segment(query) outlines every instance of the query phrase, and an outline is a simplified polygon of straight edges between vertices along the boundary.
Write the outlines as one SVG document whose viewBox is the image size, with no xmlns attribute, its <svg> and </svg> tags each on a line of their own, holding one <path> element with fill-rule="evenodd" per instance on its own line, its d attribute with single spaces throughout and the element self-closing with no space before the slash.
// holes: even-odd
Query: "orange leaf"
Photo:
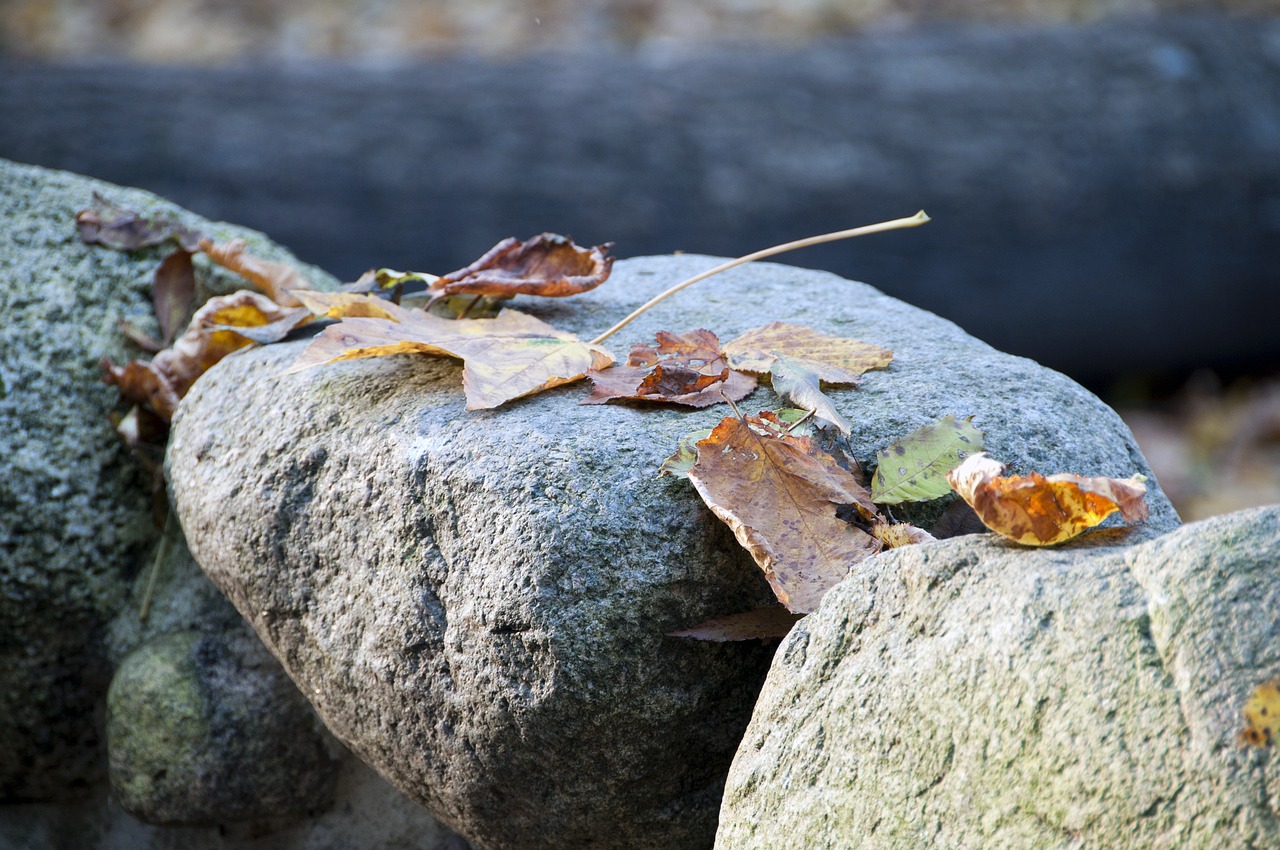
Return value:
<svg viewBox="0 0 1280 850">
<path fill-rule="evenodd" d="M 118 386 L 123 396 L 134 403 L 147 405 L 165 420 L 171 419 L 178 403 L 198 377 L 231 352 L 261 341 L 281 338 L 310 315 L 306 310 L 284 308 L 262 295 L 247 291 L 210 299 L 194 316 L 185 333 L 170 347 L 159 352 L 150 363 L 135 360 L 120 367 L 103 358 L 104 382 Z"/>
<path fill-rule="evenodd" d="M 301 302 L 290 294 L 290 290 L 312 290 L 312 286 L 298 269 L 288 264 L 265 260 L 245 253 L 246 243 L 240 239 L 233 239 L 224 243 L 216 243 L 207 238 L 202 238 L 197 247 L 216 263 L 244 277 L 279 305 L 287 307 L 301 307 Z"/>
<path fill-rule="evenodd" d="M 511 238 L 503 240 L 470 265 L 440 278 L 431 284 L 430 290 L 435 298 L 464 294 L 506 298 L 519 294 L 560 297 L 581 293 L 597 287 L 609 277 L 613 261 L 607 254 L 613 244 L 608 243 L 588 249 L 579 247 L 566 237 L 547 232 L 524 242 Z"/>
<path fill-rule="evenodd" d="M 422 354 L 454 357 L 464 360 L 463 383 L 469 409 L 489 409 L 510 400 L 581 379 L 590 369 L 601 369 L 613 362 L 611 355 L 602 348 L 584 342 L 529 315 L 506 308 L 493 319 L 450 320 L 416 309 L 406 311 L 401 321 L 376 318 L 350 318 L 324 329 L 287 372 L 291 373 L 319 365 L 346 360 L 402 354 Z"/>
<path fill-rule="evenodd" d="M 758 381 L 752 376 L 729 369 L 721 355 L 718 338 L 710 330 L 698 329 L 679 335 L 660 330 L 656 336 L 657 348 L 640 343 L 634 347 L 626 365 L 617 365 L 601 370 L 593 370 L 586 374 L 594 383 L 592 393 L 581 404 L 599 404 L 613 400 L 665 402 L 700 408 L 728 400 L 739 401 L 755 389 Z"/>
<path fill-rule="evenodd" d="M 980 451 L 947 474 L 947 480 L 972 508 L 987 528 L 1024 545 L 1046 546 L 1064 542 L 1095 526 L 1118 510 L 1128 523 L 1143 520 L 1148 516 L 1144 498 L 1147 487 L 1138 479 L 1087 478 L 1071 474 L 1059 474 L 1047 477 L 1034 472 L 1026 476 L 1001 477 L 1003 466 Z"/>
<path fill-rule="evenodd" d="M 881 549 L 878 541 L 837 517 L 836 506 L 853 505 L 867 517 L 876 515 L 868 492 L 849 471 L 839 466 L 834 458 L 818 449 L 811 438 L 785 434 L 781 421 L 764 415 L 743 420 L 732 416 L 723 420 L 707 438 L 697 443 L 698 460 L 687 475 L 708 507 L 725 522 L 763 570 L 778 599 L 792 612 L 805 613 L 815 609 L 827 590 L 845 577 L 853 563 Z"/>
<path fill-rule="evenodd" d="M 822 382 L 833 384 L 854 384 L 865 371 L 886 367 L 892 360 L 892 351 L 861 341 L 827 335 L 807 327 L 780 322 L 773 323 L 749 330 L 723 347 L 723 352 L 731 367 L 750 372 L 761 373 L 770 372 L 778 354 L 785 355 L 816 376 Z"/>
</svg>

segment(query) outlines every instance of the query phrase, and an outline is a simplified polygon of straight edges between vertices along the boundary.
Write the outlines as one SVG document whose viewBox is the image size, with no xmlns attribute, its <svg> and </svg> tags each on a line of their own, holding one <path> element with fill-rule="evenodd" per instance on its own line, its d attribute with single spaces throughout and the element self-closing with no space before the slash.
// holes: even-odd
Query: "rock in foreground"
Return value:
<svg viewBox="0 0 1280 850">
<path fill-rule="evenodd" d="M 1280 765 L 1273 751 L 1237 748 L 1242 707 L 1254 688 L 1280 674 L 1280 506 L 1212 518 L 1131 548 L 1072 546 L 1047 552 L 1022 549 L 985 534 L 899 550 L 874 557 L 828 594 L 818 612 L 801 622 L 783 642 L 730 775 L 716 847 L 725 850 L 771 849 L 784 833 L 790 847 L 901 850 L 928 847 L 1252 848 L 1280 846 Z"/>
<path fill-rule="evenodd" d="M 407 793 L 481 848 L 697 848 L 711 845 L 725 771 L 748 718 L 771 653 L 755 644 L 710 644 L 667 638 L 663 633 L 769 600 L 761 574 L 684 481 L 654 475 L 679 438 L 730 413 L 724 405 L 694 412 L 614 405 L 578 406 L 586 387 L 566 387 L 488 412 L 466 412 L 456 363 L 415 357 L 355 361 L 282 376 L 303 346 L 296 342 L 246 352 L 223 361 L 199 381 L 178 413 L 168 467 L 175 501 L 195 557 L 251 623 L 339 738 Z M 650 313 L 610 343 L 616 352 L 663 329 L 711 328 L 725 339 L 778 318 L 892 347 L 897 356 L 890 370 L 866 374 L 861 389 L 832 393 L 854 425 L 864 462 L 889 441 L 945 414 L 974 415 L 993 455 L 1020 468 L 1108 475 L 1151 474 L 1127 430 L 1113 412 L 1068 379 L 1025 360 L 1000 354 L 941 319 L 831 274 L 764 264 L 735 270 Z M 601 289 L 566 301 L 516 304 L 574 332 L 597 333 L 657 291 L 717 262 L 710 257 L 682 256 L 624 260 Z M 1154 485 L 1151 520 L 1134 538 L 1177 526 L 1176 514 Z M 763 388 L 740 406 L 751 410 L 776 404 Z"/>
</svg>

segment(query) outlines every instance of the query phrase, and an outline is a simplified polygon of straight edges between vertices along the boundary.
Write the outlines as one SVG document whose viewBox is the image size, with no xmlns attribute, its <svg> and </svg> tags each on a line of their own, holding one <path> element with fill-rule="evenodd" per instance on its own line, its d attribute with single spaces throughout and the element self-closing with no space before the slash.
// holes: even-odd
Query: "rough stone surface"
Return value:
<svg viewBox="0 0 1280 850">
<path fill-rule="evenodd" d="M 104 774 L 99 711 L 111 671 L 102 637 L 105 625 L 121 608 L 132 579 L 158 535 L 151 522 L 150 487 L 106 420 L 117 391 L 100 383 L 99 359 L 105 355 L 120 361 L 140 356 L 115 327 L 119 315 L 156 334 L 149 298 L 152 271 L 164 248 L 128 255 L 80 243 L 73 214 L 90 203 L 94 190 L 141 210 L 173 216 L 220 238 L 243 237 L 263 256 L 289 260 L 289 254 L 252 231 L 205 221 L 147 193 L 81 177 L 0 160 L 0 423 L 0 683 L 0 800 L 47 799 L 80 792 Z M 199 280 L 210 293 L 236 287 L 232 276 L 200 267 Z M 307 269 L 320 282 L 333 280 L 314 269 Z"/>
<path fill-rule="evenodd" d="M 187 824 L 264 819 L 326 809 L 332 801 L 334 772 L 340 752 L 331 752 L 321 728 L 297 689 L 253 635 L 172 632 L 147 643 L 129 655 L 116 671 L 108 695 L 107 735 L 110 783 L 123 808 L 143 821 L 160 824 Z"/>
<path fill-rule="evenodd" d="M 1047 551 L 1021 549 L 985 534 L 893 551 L 866 562 L 789 635 L 780 648 L 728 780 L 717 849 L 775 848 L 778 834 L 796 848 L 1018 847 L 1023 848 L 1251 848 L 1280 846 L 1280 762 L 1272 752 L 1236 748 L 1243 704 L 1256 686 L 1280 673 L 1280 506 L 1206 519 L 1140 545 L 1116 548 L 1108 533 L 1091 542 Z"/>
<path fill-rule="evenodd" d="M 456 363 L 417 357 L 354 361 L 282 377 L 303 346 L 294 342 L 230 357 L 200 380 L 177 416 L 168 462 L 175 503 L 196 559 L 253 625 L 336 735 L 398 786 L 485 850 L 552 848 L 697 848 L 711 845 L 726 763 L 745 725 L 770 653 L 754 645 L 717 645 L 666 638 L 663 632 L 750 607 L 768 597 L 763 578 L 685 482 L 654 475 L 679 438 L 730 413 L 722 407 L 693 412 L 620 406 L 578 406 L 583 387 L 565 387 L 489 412 L 465 412 Z M 855 427 L 863 462 L 894 438 L 945 414 L 974 415 L 992 453 L 1019 469 L 1122 475 L 1150 471 L 1120 418 L 1077 384 L 1032 362 L 998 353 L 949 323 L 864 286 L 819 272 L 763 264 L 736 269 L 653 310 L 611 342 L 617 352 L 661 329 L 711 328 L 725 338 L 779 318 L 889 346 L 897 353 L 891 369 L 866 375 L 861 388 L 832 394 Z M 658 290 L 717 263 L 715 257 L 683 256 L 622 260 L 609 283 L 588 295 L 549 303 L 516 303 L 571 331 L 599 332 Z M 1153 481 L 1151 519 L 1132 539 L 1177 526 L 1176 514 Z M 764 388 L 741 405 L 750 410 L 775 404 Z"/>
</svg>

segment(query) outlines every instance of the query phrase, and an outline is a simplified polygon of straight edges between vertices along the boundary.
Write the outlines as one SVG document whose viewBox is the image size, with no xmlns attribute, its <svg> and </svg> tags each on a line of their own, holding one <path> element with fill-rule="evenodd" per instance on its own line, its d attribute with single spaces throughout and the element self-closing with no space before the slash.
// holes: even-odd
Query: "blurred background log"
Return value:
<svg viewBox="0 0 1280 850">
<path fill-rule="evenodd" d="M 677 251 L 734 255 L 788 239 L 926 210 L 936 219 L 925 228 L 791 254 L 783 261 L 830 269 L 942 314 L 998 347 L 1035 358 L 1103 391 L 1129 378 L 1178 380 L 1199 366 L 1230 375 L 1280 366 L 1280 270 L 1280 18 L 1173 17 L 1016 29 L 940 28 L 816 41 L 801 48 L 711 49 L 694 54 L 605 51 L 526 55 L 510 59 L 448 58 L 406 64 L 256 63 L 200 68 L 107 63 L 71 64 L 0 58 L 0 156 L 75 171 L 154 190 L 203 214 L 261 228 L 302 256 L 350 280 L 375 264 L 441 273 L 464 265 L 502 237 L 557 230 L 584 242 L 616 241 L 618 256 Z"/>
</svg>

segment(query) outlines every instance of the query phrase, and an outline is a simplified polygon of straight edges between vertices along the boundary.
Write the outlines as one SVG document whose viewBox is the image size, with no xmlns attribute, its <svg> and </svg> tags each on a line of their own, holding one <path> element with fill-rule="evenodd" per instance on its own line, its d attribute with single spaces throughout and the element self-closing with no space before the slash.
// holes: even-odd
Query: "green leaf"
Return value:
<svg viewBox="0 0 1280 850">
<path fill-rule="evenodd" d="M 952 491 L 945 474 L 959 465 L 964 459 L 983 449 L 983 435 L 971 422 L 972 416 L 960 421 L 952 414 L 934 423 L 925 425 L 908 435 L 895 441 L 877 454 L 878 467 L 872 479 L 872 501 L 877 504 L 894 504 L 929 501 L 945 496 Z"/>
</svg>

